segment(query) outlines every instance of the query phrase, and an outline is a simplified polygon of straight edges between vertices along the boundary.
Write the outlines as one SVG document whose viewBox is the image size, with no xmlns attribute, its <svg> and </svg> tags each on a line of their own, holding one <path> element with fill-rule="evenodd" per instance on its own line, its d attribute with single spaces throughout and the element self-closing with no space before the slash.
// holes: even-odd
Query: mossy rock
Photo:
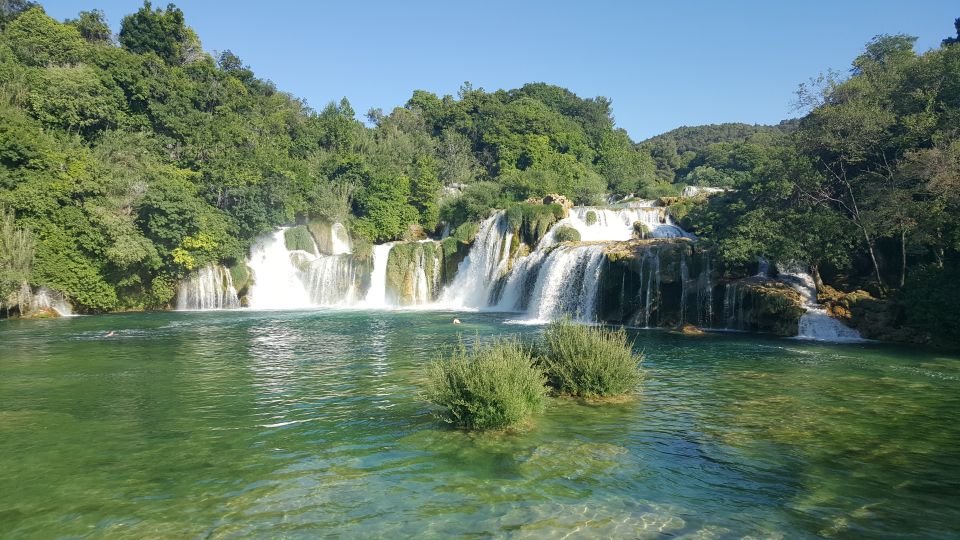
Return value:
<svg viewBox="0 0 960 540">
<path fill-rule="evenodd" d="M 253 283 L 253 276 L 252 272 L 246 264 L 242 262 L 229 268 L 233 285 L 239 296 L 244 296 L 252 285 Z"/>
<path fill-rule="evenodd" d="M 643 239 L 647 238 L 650 234 L 651 230 L 644 222 L 640 221 L 633 222 L 633 237 L 636 239 Z"/>
<path fill-rule="evenodd" d="M 318 255 L 317 246 L 307 226 L 303 225 L 298 225 L 293 227 L 289 228 L 284 231 L 284 236 L 286 248 L 291 251 L 301 250 L 310 253 L 314 255 Z"/>
<path fill-rule="evenodd" d="M 557 242 L 578 242 L 582 239 L 579 231 L 572 227 L 564 225 L 559 227 L 554 232 L 554 237 Z"/>
<path fill-rule="evenodd" d="M 508 226 L 520 234 L 520 239 L 529 246 L 536 246 L 556 222 L 566 217 L 567 209 L 560 204 L 538 204 L 525 202 L 512 204 L 505 211 Z"/>
<path fill-rule="evenodd" d="M 800 294 L 792 287 L 778 281 L 760 277 L 751 277 L 732 284 L 741 289 L 736 292 L 741 295 L 743 319 L 739 323 L 741 329 L 756 332 L 769 333 L 787 337 L 797 335 L 800 319 L 806 311 Z"/>
<path fill-rule="evenodd" d="M 418 278 L 417 273 L 420 258 L 423 258 L 423 270 L 426 277 L 427 287 L 427 301 L 433 300 L 438 292 L 440 283 L 434 283 L 433 277 L 437 271 L 442 272 L 442 268 L 438 268 L 437 264 L 442 265 L 443 258 L 442 248 L 440 242 L 405 242 L 395 244 L 390 251 L 387 264 L 387 292 L 399 305 L 410 305 L 414 303 L 416 282 Z"/>
<path fill-rule="evenodd" d="M 321 253 L 330 254 L 332 251 L 331 223 L 323 219 L 312 219 L 307 221 L 305 226 L 312 237 L 317 247 Z"/>
</svg>

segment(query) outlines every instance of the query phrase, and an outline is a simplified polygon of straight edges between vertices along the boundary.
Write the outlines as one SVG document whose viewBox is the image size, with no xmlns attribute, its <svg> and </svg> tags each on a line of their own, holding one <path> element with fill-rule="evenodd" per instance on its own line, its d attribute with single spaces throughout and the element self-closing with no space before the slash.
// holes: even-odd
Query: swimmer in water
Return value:
<svg viewBox="0 0 960 540">
<path fill-rule="evenodd" d="M 461 322 L 458 317 L 457 319 L 455 316 L 452 321 L 453 324 L 461 324 Z"/>
<path fill-rule="evenodd" d="M 112 330 L 108 332 L 105 337 L 113 337 L 115 335 L 115 331 Z"/>
</svg>

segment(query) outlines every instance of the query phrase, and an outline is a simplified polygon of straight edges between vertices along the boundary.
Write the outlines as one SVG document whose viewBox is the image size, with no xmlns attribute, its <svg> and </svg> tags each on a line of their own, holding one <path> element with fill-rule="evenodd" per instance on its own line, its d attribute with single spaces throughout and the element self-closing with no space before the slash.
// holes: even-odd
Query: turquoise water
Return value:
<svg viewBox="0 0 960 540">
<path fill-rule="evenodd" d="M 824 345 L 738 334 L 682 336 L 660 331 L 635 331 L 637 348 L 645 352 L 647 378 L 641 395 L 633 402 L 600 406 L 559 399 L 524 433 L 474 436 L 440 426 L 420 398 L 422 367 L 438 346 L 503 332 L 534 336 L 540 328 L 508 324 L 497 314 L 459 314 L 465 324 L 452 326 L 449 312 L 260 312 L 239 311 L 95 316 L 56 320 L 0 322 L 0 537 L 317 537 L 565 537 L 669 537 L 673 538 L 808 537 L 864 538 L 956 537 L 960 522 L 960 360 L 953 356 L 875 345 Z"/>
</svg>

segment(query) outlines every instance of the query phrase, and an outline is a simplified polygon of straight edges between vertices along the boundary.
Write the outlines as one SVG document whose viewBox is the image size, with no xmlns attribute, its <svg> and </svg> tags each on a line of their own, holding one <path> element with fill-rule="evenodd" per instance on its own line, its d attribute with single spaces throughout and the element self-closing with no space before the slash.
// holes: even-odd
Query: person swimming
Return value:
<svg viewBox="0 0 960 540">
<path fill-rule="evenodd" d="M 105 337 L 112 337 L 114 336 L 116 332 L 112 330 L 105 335 Z"/>
<path fill-rule="evenodd" d="M 461 324 L 460 318 L 454 317 L 452 321 L 453 324 Z"/>
</svg>

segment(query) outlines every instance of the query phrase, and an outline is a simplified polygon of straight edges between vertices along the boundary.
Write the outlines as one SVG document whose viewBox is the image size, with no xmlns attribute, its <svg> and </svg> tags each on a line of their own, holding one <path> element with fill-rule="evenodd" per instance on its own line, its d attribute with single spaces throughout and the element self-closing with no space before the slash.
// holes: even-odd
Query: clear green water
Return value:
<svg viewBox="0 0 960 540">
<path fill-rule="evenodd" d="M 653 330 L 634 334 L 647 356 L 647 383 L 634 403 L 599 406 L 556 400 L 531 430 L 515 435 L 470 435 L 440 427 L 418 397 L 421 369 L 434 350 L 462 333 L 468 340 L 494 333 L 537 333 L 537 328 L 503 324 L 500 314 L 468 314 L 460 326 L 451 325 L 449 313 L 290 312 L 284 313 L 218 312 L 212 313 L 124 315 L 0 323 L 0 537 L 313 537 L 325 535 L 372 538 L 427 537 L 641 537 L 662 535 L 674 538 L 807 537 L 956 537 L 960 525 L 960 359 L 876 345 L 830 346 L 741 335 L 686 337 Z"/>
</svg>

